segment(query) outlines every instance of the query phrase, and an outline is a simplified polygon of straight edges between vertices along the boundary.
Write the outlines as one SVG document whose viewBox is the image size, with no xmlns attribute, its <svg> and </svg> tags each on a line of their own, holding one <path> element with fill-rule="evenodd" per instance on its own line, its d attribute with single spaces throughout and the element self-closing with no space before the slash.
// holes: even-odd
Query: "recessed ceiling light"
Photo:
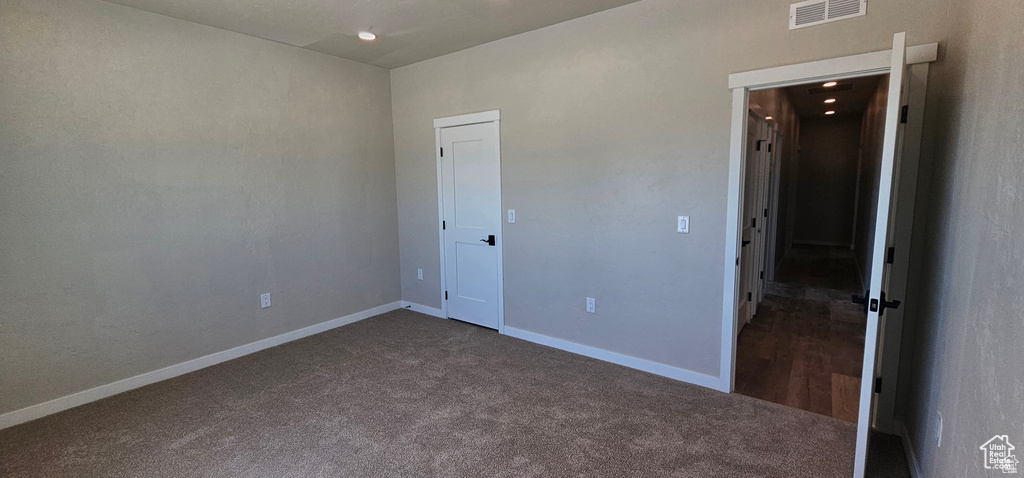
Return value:
<svg viewBox="0 0 1024 478">
<path fill-rule="evenodd" d="M 824 103 L 828 104 L 835 103 L 836 101 L 836 99 L 834 98 L 831 98 L 824 100 Z"/>
<path fill-rule="evenodd" d="M 765 120 L 773 120 L 773 117 L 771 116 L 767 116 L 766 115 Z"/>
<path fill-rule="evenodd" d="M 837 82 L 835 81 L 831 81 L 823 84 L 823 87 L 833 87 L 837 85 Z"/>
<path fill-rule="evenodd" d="M 358 37 L 363 40 L 370 41 L 376 39 L 376 35 L 372 32 L 368 31 L 362 31 L 358 33 Z"/>
<path fill-rule="evenodd" d="M 835 114 L 835 111 L 831 110 L 830 111 L 826 111 L 825 114 L 827 115 L 831 115 Z"/>
</svg>

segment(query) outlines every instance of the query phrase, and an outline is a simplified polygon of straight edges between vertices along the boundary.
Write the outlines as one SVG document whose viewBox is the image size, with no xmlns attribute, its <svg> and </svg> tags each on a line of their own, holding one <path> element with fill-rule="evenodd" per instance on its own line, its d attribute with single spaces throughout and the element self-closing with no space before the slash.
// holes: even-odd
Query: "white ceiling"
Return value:
<svg viewBox="0 0 1024 478">
<path fill-rule="evenodd" d="M 250 35 L 386 68 L 394 68 L 637 1 L 633 0 L 106 0 L 111 2 L 206 25 Z M 379 36 L 374 42 L 361 41 L 356 36 L 359 31 L 370 29 Z"/>
</svg>

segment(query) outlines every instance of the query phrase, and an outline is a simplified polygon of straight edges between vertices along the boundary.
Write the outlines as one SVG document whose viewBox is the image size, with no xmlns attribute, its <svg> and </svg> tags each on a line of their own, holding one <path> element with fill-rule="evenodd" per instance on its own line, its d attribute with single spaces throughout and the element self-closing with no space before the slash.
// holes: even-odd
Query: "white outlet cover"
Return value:
<svg viewBox="0 0 1024 478">
<path fill-rule="evenodd" d="M 419 280 L 423 280 L 423 270 L 421 269 L 417 269 L 417 279 Z"/>
<path fill-rule="evenodd" d="M 267 308 L 271 307 L 271 304 L 270 293 L 265 293 L 260 295 L 261 303 L 261 308 Z"/>
<path fill-rule="evenodd" d="M 596 302 L 595 298 L 587 297 L 586 300 L 586 309 L 588 313 L 596 313 Z"/>
<path fill-rule="evenodd" d="M 678 216 L 677 232 L 680 233 L 688 234 L 689 230 L 689 216 Z"/>
</svg>

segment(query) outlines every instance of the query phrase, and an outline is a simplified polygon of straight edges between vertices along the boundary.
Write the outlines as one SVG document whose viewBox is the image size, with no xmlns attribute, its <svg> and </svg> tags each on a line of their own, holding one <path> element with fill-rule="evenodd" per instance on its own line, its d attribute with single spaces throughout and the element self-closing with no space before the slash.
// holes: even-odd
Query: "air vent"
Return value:
<svg viewBox="0 0 1024 478">
<path fill-rule="evenodd" d="M 866 0 L 810 0 L 805 2 L 795 3 L 790 6 L 790 30 L 866 15 Z"/>
</svg>

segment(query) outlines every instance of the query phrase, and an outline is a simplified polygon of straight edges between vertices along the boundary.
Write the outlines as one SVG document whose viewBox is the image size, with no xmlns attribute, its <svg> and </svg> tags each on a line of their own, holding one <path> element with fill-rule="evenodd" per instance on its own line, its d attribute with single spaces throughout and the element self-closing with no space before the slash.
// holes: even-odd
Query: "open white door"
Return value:
<svg viewBox="0 0 1024 478">
<path fill-rule="evenodd" d="M 890 237 L 891 215 L 894 210 L 895 197 L 893 193 L 898 169 L 901 137 L 900 119 L 907 67 L 905 33 L 899 33 L 894 36 L 886 113 L 876 219 L 871 259 L 871 272 L 869 283 L 867 322 L 857 430 L 854 477 L 860 478 L 865 476 L 869 436 L 874 411 L 874 381 L 879 338 L 879 323 L 885 309 L 894 306 L 885 295 L 889 275 L 886 253 Z"/>
</svg>

